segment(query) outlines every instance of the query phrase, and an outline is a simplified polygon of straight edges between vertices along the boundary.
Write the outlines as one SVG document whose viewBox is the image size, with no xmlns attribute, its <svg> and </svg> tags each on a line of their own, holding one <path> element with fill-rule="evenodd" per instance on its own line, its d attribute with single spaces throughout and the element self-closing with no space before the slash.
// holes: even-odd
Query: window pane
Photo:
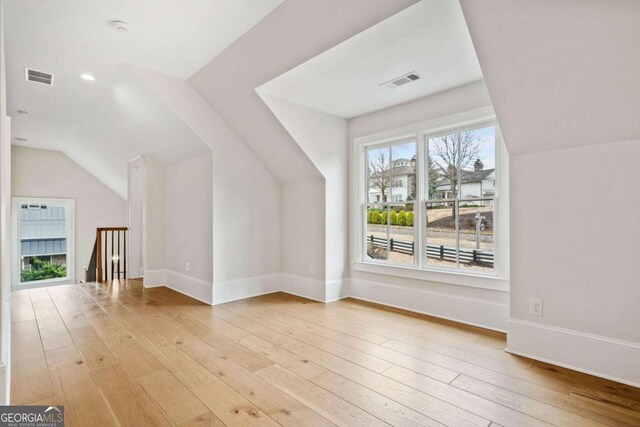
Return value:
<svg viewBox="0 0 640 427">
<path fill-rule="evenodd" d="M 66 211 L 66 206 L 44 205 L 28 205 L 21 205 L 20 216 L 20 260 L 21 282 L 26 282 L 66 277 L 67 251 L 67 245 L 66 238 L 67 234 Z"/>
<path fill-rule="evenodd" d="M 456 235 L 455 202 L 426 202 L 426 264 L 430 266 L 455 268 L 457 264 L 457 246 Z"/>
<path fill-rule="evenodd" d="M 460 159 L 461 163 L 460 182 L 460 198 L 470 198 L 493 197 L 495 193 L 495 127 L 484 128 L 460 133 Z"/>
<path fill-rule="evenodd" d="M 367 191 L 369 203 L 382 202 L 388 202 L 390 198 L 390 159 L 391 159 L 389 146 L 375 149 L 367 149 L 368 179 L 368 187 Z"/>
<path fill-rule="evenodd" d="M 491 126 L 484 128 L 453 133 L 427 139 L 427 168 L 428 195 L 429 199 L 484 197 L 491 197 L 495 195 L 495 127 Z"/>
<path fill-rule="evenodd" d="M 454 133 L 427 139 L 427 170 L 428 190 L 429 198 L 436 199 L 452 199 L 457 197 L 458 193 L 458 179 L 459 149 L 459 133 Z"/>
<path fill-rule="evenodd" d="M 465 270 L 484 271 L 489 272 L 493 271 L 494 265 L 494 240 L 493 201 L 489 199 L 471 202 L 462 200 L 459 207 L 459 248 L 460 268 Z"/>
<path fill-rule="evenodd" d="M 408 200 L 415 200 L 416 192 L 416 142 L 413 140 L 407 143 L 392 145 L 391 150 L 392 167 L 391 170 L 391 188 L 392 202 L 404 202 Z"/>
<path fill-rule="evenodd" d="M 415 249 L 414 208 L 414 203 L 400 204 L 395 204 L 391 207 L 389 216 L 390 230 L 389 253 L 389 261 L 396 263 L 414 264 Z"/>
<path fill-rule="evenodd" d="M 388 260 L 388 249 L 389 229 L 388 225 L 389 213 L 389 207 L 376 204 L 366 206 L 366 218 L 367 220 L 365 238 L 366 242 L 366 258 L 370 260 Z"/>
</svg>

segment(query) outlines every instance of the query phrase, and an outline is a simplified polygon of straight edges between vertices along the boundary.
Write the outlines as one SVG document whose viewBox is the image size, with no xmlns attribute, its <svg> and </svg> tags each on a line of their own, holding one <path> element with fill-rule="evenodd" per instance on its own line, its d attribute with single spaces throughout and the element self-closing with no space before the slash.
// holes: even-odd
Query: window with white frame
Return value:
<svg viewBox="0 0 640 427">
<path fill-rule="evenodd" d="M 416 239 L 414 223 L 416 204 L 416 188 L 406 188 L 401 184 L 405 176 L 410 181 L 416 179 L 416 169 L 417 143 L 415 137 L 386 143 L 368 146 L 365 151 L 367 199 L 363 209 L 366 219 L 366 258 L 377 261 L 385 261 L 402 264 L 415 264 L 415 243 Z"/>
<path fill-rule="evenodd" d="M 12 200 L 13 262 L 12 275 L 14 288 L 39 286 L 44 284 L 59 283 L 70 283 L 74 281 L 75 241 L 75 201 L 71 199 L 54 199 L 15 197 Z"/>
<path fill-rule="evenodd" d="M 412 136 L 364 144 L 364 195 L 361 222 L 363 226 L 361 258 L 364 262 L 442 271 L 451 271 L 490 275 L 496 275 L 497 212 L 496 207 L 500 178 L 497 166 L 497 128 L 494 120 L 486 120 L 474 124 L 448 128 L 434 132 L 424 128 Z"/>
</svg>

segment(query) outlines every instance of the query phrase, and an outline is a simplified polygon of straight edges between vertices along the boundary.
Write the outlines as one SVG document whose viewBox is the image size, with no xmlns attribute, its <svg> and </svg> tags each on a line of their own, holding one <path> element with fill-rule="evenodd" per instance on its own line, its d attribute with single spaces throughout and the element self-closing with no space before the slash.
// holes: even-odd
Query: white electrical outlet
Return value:
<svg viewBox="0 0 640 427">
<path fill-rule="evenodd" d="M 541 299 L 530 299 L 529 306 L 529 312 L 531 315 L 543 317 L 543 300 Z"/>
<path fill-rule="evenodd" d="M 190 264 L 191 263 L 187 262 L 185 264 L 185 271 L 188 272 L 190 271 Z"/>
</svg>

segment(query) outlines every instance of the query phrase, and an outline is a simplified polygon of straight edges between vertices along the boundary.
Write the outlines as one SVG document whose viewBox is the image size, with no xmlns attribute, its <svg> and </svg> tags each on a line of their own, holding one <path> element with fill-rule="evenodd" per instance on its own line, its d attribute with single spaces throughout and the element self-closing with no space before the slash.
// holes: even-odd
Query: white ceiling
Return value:
<svg viewBox="0 0 640 427">
<path fill-rule="evenodd" d="M 261 86 L 259 91 L 344 118 L 350 118 L 416 99 L 482 79 L 482 74 L 466 24 L 458 1 L 423 0 L 416 4 L 366 30 Z M 417 72 L 422 80 L 391 89 L 379 85 L 409 72 Z"/>
<path fill-rule="evenodd" d="M 78 162 L 121 195 L 126 196 L 126 161 L 144 152 L 153 154 L 168 164 L 194 156 L 208 149 L 177 117 L 145 83 L 130 72 L 129 63 L 182 78 L 188 78 L 278 6 L 284 0 L 148 0 L 125 1 L 117 0 L 9 0 L 4 2 L 8 108 L 12 121 L 12 137 L 28 138 L 25 146 L 60 150 Z M 50 87 L 24 80 L 24 67 L 55 74 L 55 84 Z M 123 20 L 132 27 L 127 34 L 118 33 L 108 25 L 113 20 Z M 84 72 L 95 76 L 96 81 L 90 82 L 79 79 Z M 17 109 L 29 111 L 28 115 L 17 115 Z"/>
</svg>

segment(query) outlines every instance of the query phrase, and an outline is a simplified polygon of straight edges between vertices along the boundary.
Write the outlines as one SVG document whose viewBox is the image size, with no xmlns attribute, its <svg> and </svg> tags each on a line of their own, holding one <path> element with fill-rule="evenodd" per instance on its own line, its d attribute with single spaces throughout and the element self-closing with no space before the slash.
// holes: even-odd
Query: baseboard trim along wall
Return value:
<svg viewBox="0 0 640 427">
<path fill-rule="evenodd" d="M 165 286 L 211 305 L 215 305 L 277 292 L 283 292 L 320 302 L 326 303 L 349 297 L 447 319 L 502 332 L 506 331 L 509 314 L 509 306 L 491 302 L 452 295 L 436 293 L 422 290 L 351 278 L 326 281 L 300 276 L 282 273 L 278 273 L 213 283 L 209 283 L 167 270 L 154 270 L 145 272 L 144 287 Z"/>
<path fill-rule="evenodd" d="M 335 301 L 346 298 L 350 296 L 350 292 L 349 279 L 338 279 L 334 280 L 326 281 L 325 288 L 325 297 L 324 302 L 326 303 Z"/>
<path fill-rule="evenodd" d="M 404 287 L 354 278 L 349 278 L 350 297 L 376 303 L 459 322 L 501 332 L 505 332 L 507 328 L 507 322 L 509 318 L 509 305 L 493 302 L 447 294 L 433 292 L 420 289 Z"/>
<path fill-rule="evenodd" d="M 212 283 L 169 270 L 151 270 L 145 272 L 143 283 L 144 287 L 148 288 L 164 286 L 191 297 L 207 304 L 212 305 L 213 297 Z"/>
<path fill-rule="evenodd" d="M 283 273 L 281 276 L 281 282 L 280 291 L 301 297 L 321 302 L 326 303 L 349 297 L 350 296 L 348 283 L 348 279 L 338 279 L 326 281 L 300 276 Z"/>
<path fill-rule="evenodd" d="M 325 302 L 325 281 L 306 277 L 283 273 L 280 274 L 281 278 L 280 291 L 301 297 L 321 302 Z"/>
<path fill-rule="evenodd" d="M 640 343 L 614 339 L 598 335 L 512 318 L 508 321 L 507 352 L 530 358 L 636 387 L 640 387 Z"/>
<path fill-rule="evenodd" d="M 214 305 L 267 294 L 280 291 L 280 274 L 275 273 L 271 274 L 251 277 L 213 283 L 213 291 L 212 300 Z"/>
<path fill-rule="evenodd" d="M 165 270 L 162 269 L 158 270 L 145 270 L 143 277 L 143 286 L 147 288 L 160 286 L 164 286 L 166 281 L 165 276 Z"/>
<path fill-rule="evenodd" d="M 212 283 L 167 270 L 145 271 L 144 287 L 165 286 L 210 305 L 214 305 L 277 292 L 282 292 L 325 303 L 349 297 L 468 324 L 507 333 L 507 352 L 630 385 L 640 388 L 640 371 L 637 364 L 640 359 L 640 343 L 636 343 L 542 324 L 509 317 L 509 305 L 494 302 L 352 278 L 326 281 L 288 274 L 272 274 Z"/>
</svg>

